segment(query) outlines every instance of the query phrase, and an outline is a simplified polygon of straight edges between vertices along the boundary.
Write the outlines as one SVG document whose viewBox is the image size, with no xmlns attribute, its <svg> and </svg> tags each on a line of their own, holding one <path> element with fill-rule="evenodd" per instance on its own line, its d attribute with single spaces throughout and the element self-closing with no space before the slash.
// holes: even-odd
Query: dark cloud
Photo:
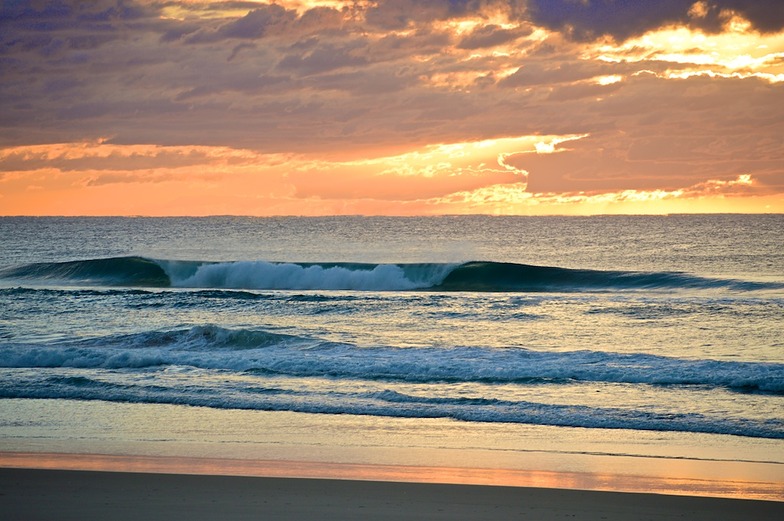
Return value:
<svg viewBox="0 0 784 521">
<path fill-rule="evenodd" d="M 22 28 L 37 30 L 48 30 L 65 27 L 72 25 L 74 21 L 85 22 L 107 22 L 121 20 L 126 21 L 140 19 L 158 11 L 157 6 L 141 4 L 132 0 L 92 0 L 88 2 L 80 0 L 4 0 L 0 13 L 0 24 L 10 22 L 17 24 Z"/>
<path fill-rule="evenodd" d="M 254 8 L 245 15 L 237 19 L 222 24 L 216 27 L 204 27 L 198 30 L 188 27 L 179 30 L 175 28 L 166 33 L 163 40 L 171 41 L 187 35 L 186 43 L 205 43 L 216 42 L 228 39 L 235 39 L 256 40 L 270 36 L 283 36 L 293 39 L 315 32 L 320 33 L 340 28 L 343 22 L 343 14 L 335 9 L 324 7 L 316 7 L 306 11 L 299 15 L 296 10 L 289 10 L 277 4 L 253 4 Z"/>
<path fill-rule="evenodd" d="M 193 22 L 182 22 L 184 23 L 174 24 L 167 28 L 164 33 L 160 37 L 160 41 L 163 43 L 173 42 L 197 32 L 202 27 L 200 24 Z"/>
<path fill-rule="evenodd" d="M 22 51 L 35 51 L 45 57 L 61 56 L 67 50 L 86 51 L 123 39 L 118 30 L 121 26 L 127 29 L 144 20 L 154 24 L 159 22 L 157 7 L 124 0 L 99 0 L 88 2 L 73 0 L 49 0 L 31 1 L 5 0 L 0 6 L 0 54 Z"/>
<path fill-rule="evenodd" d="M 79 103 L 60 109 L 55 115 L 56 119 L 63 121 L 75 121 L 107 117 L 142 117 L 146 115 L 161 115 L 187 111 L 187 106 L 176 103 L 168 99 L 149 99 L 139 102 L 127 101 L 123 102 L 108 100 L 95 100 Z"/>
<path fill-rule="evenodd" d="M 271 30 L 279 29 L 277 30 L 285 29 L 292 21 L 296 19 L 296 12 L 288 10 L 276 4 L 271 4 L 253 10 L 243 17 L 233 22 L 227 24 L 221 27 L 220 32 L 222 36 L 232 38 L 243 38 L 248 39 L 261 37 Z"/>
<path fill-rule="evenodd" d="M 381 0 L 373 4 L 365 13 L 367 23 L 386 29 L 402 29 L 407 27 L 411 24 L 426 23 L 446 20 L 501 11 L 507 13 L 511 19 L 521 19 L 525 11 L 523 0 L 430 0 L 426 2 L 415 0 Z"/>
<path fill-rule="evenodd" d="M 69 77 L 65 77 L 63 78 L 54 78 L 45 82 L 43 88 L 43 92 L 47 94 L 60 94 L 83 86 L 84 82 L 80 79 Z"/>
<path fill-rule="evenodd" d="M 784 28 L 784 3 L 780 0 L 703 0 L 700 9 L 693 9 L 695 0 L 664 0 L 650 1 L 628 0 L 529 0 L 529 12 L 532 22 L 550 29 L 562 31 L 577 40 L 588 40 L 609 36 L 620 41 L 669 24 L 685 24 L 711 32 L 720 30 L 731 10 L 750 21 L 755 29 L 764 32 L 774 32 Z"/>
<path fill-rule="evenodd" d="M 346 67 L 365 65 L 368 61 L 363 56 L 357 55 L 354 51 L 364 45 L 362 41 L 355 41 L 339 47 L 330 43 L 318 44 L 313 49 L 301 54 L 293 53 L 285 56 L 278 65 L 278 69 L 285 71 L 295 71 L 302 75 L 307 75 L 325 72 Z"/>
<path fill-rule="evenodd" d="M 304 12 L 297 21 L 298 29 L 305 32 L 312 31 L 323 31 L 332 28 L 338 28 L 343 24 L 344 20 L 343 14 L 335 9 L 327 7 L 315 7 Z"/>
<path fill-rule="evenodd" d="M 416 79 L 404 73 L 399 73 L 386 67 L 380 66 L 368 70 L 330 73 L 307 79 L 303 85 L 320 90 L 335 90 L 347 92 L 357 96 L 365 95 L 369 92 L 373 92 L 375 97 L 400 91 L 415 84 Z"/>
<path fill-rule="evenodd" d="M 457 47 L 465 49 L 476 49 L 496 46 L 513 41 L 523 36 L 527 36 L 532 32 L 530 28 L 525 27 L 521 27 L 513 29 L 504 29 L 496 25 L 491 25 L 480 26 L 460 41 Z"/>
<path fill-rule="evenodd" d="M 763 33 L 781 31 L 784 27 L 784 2 L 777 0 L 707 0 L 703 1 L 708 12 L 702 17 L 691 17 L 691 24 L 712 30 L 717 29 L 720 25 L 724 18 L 724 14 L 728 11 L 734 12 L 751 22 L 754 28 Z"/>
<path fill-rule="evenodd" d="M 394 34 L 387 34 L 375 41 L 368 41 L 368 54 L 374 62 L 397 60 L 407 60 L 413 54 L 421 56 L 440 55 L 445 47 L 449 46 L 451 42 L 451 35 L 445 32 L 433 31 L 428 28 L 424 28 L 406 36 Z"/>
<path fill-rule="evenodd" d="M 188 35 L 187 43 L 207 43 L 230 39 L 258 39 L 270 34 L 285 32 L 297 18 L 296 11 L 286 9 L 276 4 L 258 4 L 256 9 L 250 11 L 242 17 L 223 24 L 216 28 L 206 28 Z"/>
<path fill-rule="evenodd" d="M 217 76 L 183 92 L 176 96 L 175 101 L 188 101 L 198 98 L 220 93 L 233 92 L 244 93 L 250 95 L 259 95 L 265 93 L 270 93 L 276 87 L 285 89 L 291 87 L 290 76 L 268 74 L 260 75 L 251 71 L 241 71 L 226 77 Z"/>
<path fill-rule="evenodd" d="M 513 74 L 502 80 L 501 86 L 508 87 L 517 87 L 578 81 L 591 78 L 595 76 L 609 74 L 615 70 L 612 64 L 583 61 L 573 61 L 562 63 L 541 62 L 533 61 L 524 65 Z"/>
<path fill-rule="evenodd" d="M 53 156 L 48 153 L 41 151 L 26 150 L 12 153 L 0 157 L 0 170 L 9 171 L 29 171 L 46 168 L 54 168 L 64 172 L 73 172 L 86 170 L 99 171 L 149 170 L 159 168 L 178 168 L 203 164 L 207 161 L 207 157 L 204 153 L 192 150 L 186 151 L 178 150 L 160 149 L 151 153 L 135 153 L 125 154 L 113 153 L 101 156 L 91 155 L 78 155 L 72 150 Z"/>
<path fill-rule="evenodd" d="M 623 87 L 621 81 L 607 85 L 592 83 L 562 86 L 554 88 L 547 98 L 547 101 L 557 101 L 561 102 L 569 100 L 575 100 L 590 97 L 596 98 L 606 96 Z"/>
</svg>

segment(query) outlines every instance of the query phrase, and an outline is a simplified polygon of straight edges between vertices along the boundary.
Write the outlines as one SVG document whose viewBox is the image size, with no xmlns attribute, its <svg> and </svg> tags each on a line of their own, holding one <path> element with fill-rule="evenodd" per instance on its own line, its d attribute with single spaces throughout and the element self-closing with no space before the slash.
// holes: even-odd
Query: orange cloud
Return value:
<svg viewBox="0 0 784 521">
<path fill-rule="evenodd" d="M 527 172 L 509 161 L 569 153 L 568 142 L 580 141 L 588 136 L 528 136 L 471 142 L 434 145 L 391 156 L 332 162 L 305 156 L 260 154 L 252 151 L 213 147 L 119 146 L 97 142 L 11 148 L 0 151 L 0 162 L 29 162 L 73 165 L 86 160 L 107 162 L 100 169 L 32 168 L 3 173 L 0 179 L 3 214 L 96 215 L 185 215 L 245 214 L 254 215 L 393 214 L 524 214 L 668 213 L 686 208 L 719 211 L 744 209 L 758 211 L 783 211 L 784 199 L 759 192 L 756 180 L 748 173 L 729 179 L 711 179 L 677 190 L 632 190 L 593 192 L 527 192 Z M 120 162 L 138 157 L 172 157 L 171 165 L 152 168 L 116 169 Z M 184 165 L 177 163 L 183 157 L 200 161 Z"/>
<path fill-rule="evenodd" d="M 0 151 L 0 163 L 6 171 L 0 179 L 4 199 L 3 210 L 5 214 L 66 213 L 69 205 L 77 212 L 87 214 L 124 213 L 157 215 L 187 213 L 188 204 L 206 214 L 236 211 L 254 214 L 277 213 L 280 201 L 290 201 L 282 207 L 297 214 L 295 202 L 307 209 L 307 200 L 350 200 L 363 199 L 401 201 L 423 199 L 504 182 L 515 182 L 525 187 L 527 172 L 506 163 L 507 157 L 544 150 L 552 152 L 557 144 L 580 137 L 568 136 L 525 136 L 484 141 L 434 145 L 396 155 L 344 161 L 331 161 L 303 155 L 261 153 L 248 150 L 200 146 L 118 145 L 96 142 L 11 147 Z"/>
<path fill-rule="evenodd" d="M 556 0 L 449 2 L 321 0 L 247 1 L 196 0 L 164 2 L 107 0 L 58 11 L 48 3 L 12 3 L 0 24 L 6 46 L 0 94 L 0 214 L 173 214 L 498 213 L 662 212 L 681 204 L 684 211 L 765 211 L 780 207 L 778 195 L 784 193 L 784 103 L 784 22 L 779 11 L 766 12 L 767 0 L 755 3 L 717 0 L 659 5 L 639 1 L 620 11 L 609 3 Z"/>
<path fill-rule="evenodd" d="M 770 82 L 784 82 L 784 32 L 761 34 L 750 29 L 748 23 L 736 18 L 724 31 L 712 34 L 684 27 L 665 27 L 650 31 L 641 36 L 624 41 L 620 44 L 602 43 L 590 46 L 583 55 L 584 59 L 605 61 L 610 63 L 656 61 L 673 64 L 678 66 L 658 73 L 667 78 L 686 78 L 691 76 L 730 77 L 742 78 L 757 77 Z"/>
<path fill-rule="evenodd" d="M 544 214 L 571 215 L 623 214 L 627 213 L 656 214 L 705 212 L 749 212 L 778 213 L 784 211 L 784 195 L 767 195 L 759 197 L 752 197 L 755 182 L 750 175 L 745 174 L 729 180 L 710 180 L 679 190 L 626 190 L 615 192 L 589 193 L 531 193 L 515 185 L 496 185 L 476 190 L 451 194 L 445 198 L 428 201 L 428 205 L 435 207 L 449 206 L 457 213 L 465 214 L 480 213 L 490 213 L 498 215 L 540 215 Z"/>
</svg>

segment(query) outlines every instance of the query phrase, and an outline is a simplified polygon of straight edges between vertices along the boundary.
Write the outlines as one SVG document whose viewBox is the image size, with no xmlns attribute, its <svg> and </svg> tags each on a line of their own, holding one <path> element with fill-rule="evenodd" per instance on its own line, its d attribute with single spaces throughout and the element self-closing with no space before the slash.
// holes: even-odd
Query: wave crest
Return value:
<svg viewBox="0 0 784 521">
<path fill-rule="evenodd" d="M 701 277 L 679 272 L 646 272 L 579 269 L 511 263 L 473 261 L 460 264 L 438 263 L 405 264 L 307 263 L 254 261 L 215 262 L 156 260 L 139 257 L 119 257 L 55 263 L 39 263 L 0 270 L 0 278 L 90 284 L 107 286 L 162 287 L 249 290 L 329 290 L 390 291 L 543 292 L 618 291 L 639 290 L 700 290 L 721 289 L 737 291 L 775 290 L 784 289 L 784 282 L 761 282 Z"/>
<path fill-rule="evenodd" d="M 279 290 L 374 290 L 379 291 L 410 290 L 427 288 L 440 281 L 453 266 L 447 265 L 429 264 L 406 266 L 391 264 L 366 265 L 360 264 L 313 264 L 273 263 L 261 261 L 242 261 L 225 263 L 203 264 L 197 267 L 194 273 L 186 277 L 178 276 L 178 270 L 169 268 L 173 286 L 180 287 Z"/>
</svg>

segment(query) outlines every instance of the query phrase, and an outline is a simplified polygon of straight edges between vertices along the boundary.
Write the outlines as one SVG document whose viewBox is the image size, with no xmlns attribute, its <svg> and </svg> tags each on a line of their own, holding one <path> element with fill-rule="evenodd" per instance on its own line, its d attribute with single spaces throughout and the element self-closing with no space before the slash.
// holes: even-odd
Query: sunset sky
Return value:
<svg viewBox="0 0 784 521">
<path fill-rule="evenodd" d="M 701 212 L 784 212 L 784 3 L 780 0 L 633 1 L 629 0 L 443 0 L 313 1 L 125 0 L 1 0 L 0 5 L 0 215 L 274 215 L 589 214 Z"/>
</svg>

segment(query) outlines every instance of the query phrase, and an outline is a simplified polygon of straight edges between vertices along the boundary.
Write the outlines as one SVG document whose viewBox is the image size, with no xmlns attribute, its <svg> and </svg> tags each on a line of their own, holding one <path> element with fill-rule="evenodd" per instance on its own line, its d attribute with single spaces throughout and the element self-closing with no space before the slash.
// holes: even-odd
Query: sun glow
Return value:
<svg viewBox="0 0 784 521">
<path fill-rule="evenodd" d="M 746 197 L 741 189 L 754 186 L 752 175 L 744 174 L 732 180 L 710 180 L 682 189 L 627 190 L 591 193 L 584 192 L 564 193 L 535 193 L 527 191 L 525 187 L 517 184 L 500 184 L 452 194 L 446 197 L 432 200 L 427 203 L 435 207 L 450 205 L 456 213 L 492 213 L 498 215 L 588 215 L 638 213 L 643 214 L 660 214 L 694 212 L 760 211 L 760 202 L 765 202 L 764 211 L 781 212 L 784 208 L 784 196 L 769 196 L 758 198 Z"/>
<path fill-rule="evenodd" d="M 604 76 L 600 76 L 593 79 L 598 85 L 609 85 L 617 83 L 623 81 L 623 76 L 619 75 L 608 75 Z"/>
<path fill-rule="evenodd" d="M 650 61 L 655 60 L 687 66 L 679 69 L 677 74 L 671 77 L 681 77 L 698 74 L 710 74 L 727 77 L 743 77 L 756 76 L 771 82 L 784 81 L 784 32 L 764 35 L 749 31 L 747 25 L 731 25 L 728 31 L 717 34 L 708 34 L 682 27 L 661 29 L 627 41 L 619 45 L 602 44 L 589 50 L 583 57 L 613 63 Z"/>
<path fill-rule="evenodd" d="M 511 172 L 520 177 L 519 182 L 524 182 L 527 172 L 511 165 L 507 162 L 508 158 L 519 154 L 542 153 L 552 153 L 557 151 L 557 146 L 562 143 L 583 138 L 586 135 L 569 135 L 565 136 L 528 136 L 501 138 L 469 142 L 430 145 L 421 149 L 398 155 L 342 162 L 309 162 L 304 164 L 303 168 L 323 171 L 344 168 L 368 168 L 375 172 L 375 176 L 417 176 L 434 177 L 438 175 L 457 176 L 467 173 L 496 172 Z"/>
<path fill-rule="evenodd" d="M 405 215 L 454 213 L 533 214 L 669 213 L 688 211 L 784 211 L 784 197 L 772 195 L 749 197 L 758 185 L 751 173 L 728 179 L 710 179 L 686 188 L 592 192 L 534 193 L 527 190 L 526 156 L 569 152 L 562 143 L 586 138 L 586 134 L 561 136 L 524 136 L 432 145 L 397 155 L 347 161 L 326 161 L 304 155 L 277 155 L 220 147 L 168 147 L 148 145 L 122 146 L 96 142 L 16 147 L 0 151 L 0 162 L 5 173 L 0 178 L 4 202 L 4 215 L 35 214 L 46 208 L 68 216 L 67 207 L 86 215 L 113 215 L 127 213 L 147 215 L 182 215 L 198 205 L 203 215 L 237 212 L 249 215 L 277 215 L 372 214 Z M 158 160 L 157 167 L 121 168 L 123 160 L 146 157 Z M 30 162 L 27 170 L 13 170 L 12 166 Z"/>
</svg>

